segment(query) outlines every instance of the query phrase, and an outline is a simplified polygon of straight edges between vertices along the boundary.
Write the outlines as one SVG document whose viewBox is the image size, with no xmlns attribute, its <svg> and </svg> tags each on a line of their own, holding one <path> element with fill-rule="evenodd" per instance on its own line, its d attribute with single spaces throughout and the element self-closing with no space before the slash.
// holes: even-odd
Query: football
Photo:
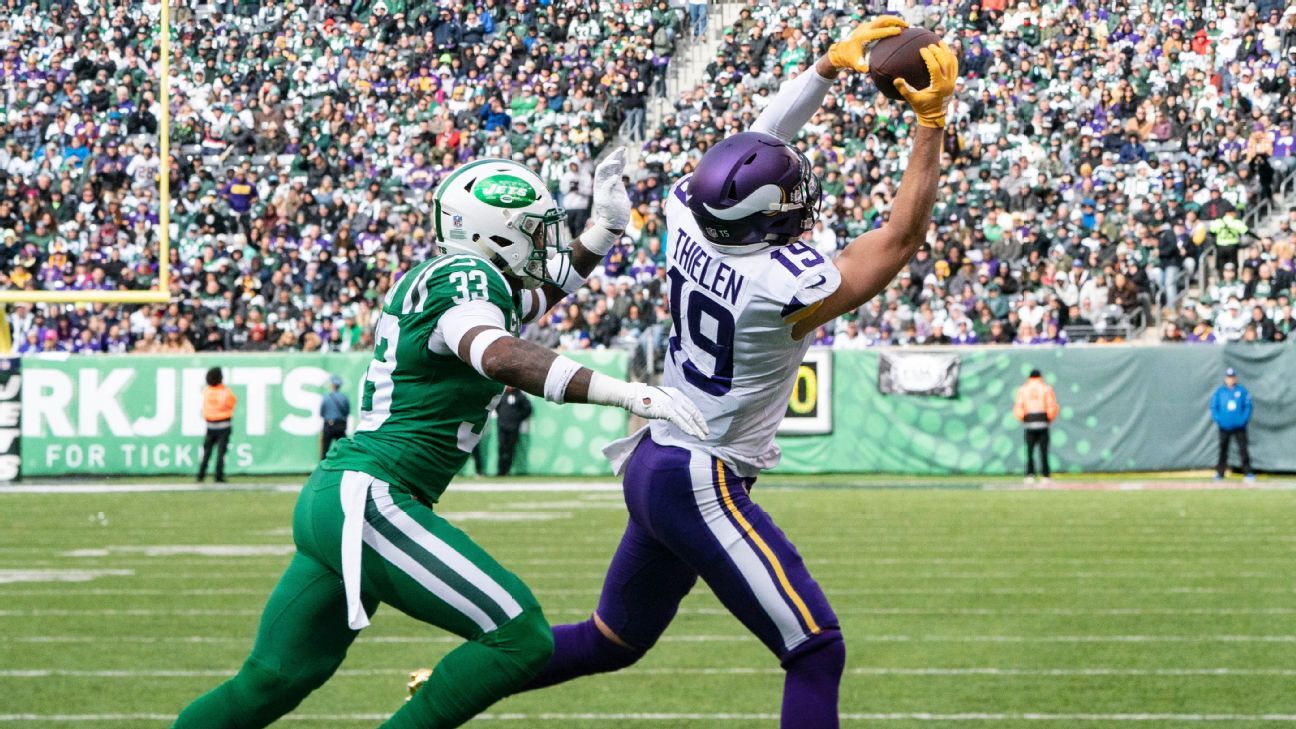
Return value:
<svg viewBox="0 0 1296 729">
<path fill-rule="evenodd" d="M 897 78 L 904 78 L 913 89 L 927 88 L 931 80 L 925 62 L 920 54 L 920 49 L 932 44 L 940 43 L 941 39 L 937 34 L 923 28 L 906 28 L 898 35 L 877 41 L 869 51 L 870 76 L 879 90 L 887 97 L 897 100 L 904 99 L 892 82 Z"/>
</svg>

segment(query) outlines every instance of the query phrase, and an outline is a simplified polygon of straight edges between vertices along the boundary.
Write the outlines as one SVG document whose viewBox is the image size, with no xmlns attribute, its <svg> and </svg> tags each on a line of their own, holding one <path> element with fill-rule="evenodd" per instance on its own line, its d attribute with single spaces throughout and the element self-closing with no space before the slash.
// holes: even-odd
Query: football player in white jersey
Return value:
<svg viewBox="0 0 1296 729">
<path fill-rule="evenodd" d="M 814 225 L 820 198 L 819 185 L 806 158 L 789 143 L 820 105 L 839 71 L 867 72 L 867 45 L 906 27 L 900 18 L 883 17 L 860 27 L 808 70 L 784 85 L 749 131 L 729 137 L 707 152 L 692 175 L 681 179 L 670 192 L 666 212 L 669 240 L 669 299 L 673 324 L 664 383 L 682 390 L 706 415 L 711 434 L 698 439 L 660 420 L 607 450 L 623 480 L 630 522 L 610 566 L 597 611 L 587 622 L 555 627 L 555 655 L 528 689 L 630 666 L 654 644 L 676 613 L 679 603 L 701 576 L 726 607 L 777 655 L 786 672 L 782 714 L 783 729 L 838 727 L 837 697 L 846 654 L 837 618 L 791 542 L 748 496 L 756 476 L 780 460 L 774 438 L 812 332 L 820 325 L 857 308 L 884 289 L 924 240 L 937 188 L 946 104 L 957 77 L 957 59 L 944 43 L 922 49 L 932 82 L 924 90 L 896 84 L 919 119 L 910 158 L 887 224 L 856 239 L 832 262 L 800 240 Z"/>
</svg>

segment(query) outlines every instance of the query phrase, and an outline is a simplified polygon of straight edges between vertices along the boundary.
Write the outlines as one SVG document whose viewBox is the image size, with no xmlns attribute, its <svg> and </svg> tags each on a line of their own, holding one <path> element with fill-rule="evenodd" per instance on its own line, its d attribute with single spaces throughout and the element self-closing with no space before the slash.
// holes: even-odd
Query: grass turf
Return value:
<svg viewBox="0 0 1296 729">
<path fill-rule="evenodd" d="M 807 489 L 802 478 L 793 489 L 758 487 L 757 497 L 798 545 L 841 617 L 850 652 L 841 703 L 847 726 L 925 727 L 1047 725 L 1197 727 L 1292 721 L 1296 712 L 1296 608 L 1296 500 L 1281 491 L 1013 492 L 962 490 Z M 30 727 L 153 727 L 238 667 L 249 646 L 261 605 L 288 557 L 292 493 L 265 491 L 0 496 L 0 725 Z M 590 727 L 777 727 L 782 676 L 775 660 L 699 586 L 659 646 L 634 669 L 504 700 L 481 725 Z M 531 585 L 554 623 L 583 620 L 595 603 L 603 571 L 625 521 L 618 493 L 455 494 L 452 487 L 441 509 Z M 371 727 L 400 703 L 407 671 L 433 663 L 458 640 L 385 608 L 358 640 L 340 674 L 299 708 L 296 726 Z M 242 556 L 196 554 L 159 545 L 265 545 Z M 119 570 L 84 582 L 49 582 L 55 570 Z"/>
</svg>

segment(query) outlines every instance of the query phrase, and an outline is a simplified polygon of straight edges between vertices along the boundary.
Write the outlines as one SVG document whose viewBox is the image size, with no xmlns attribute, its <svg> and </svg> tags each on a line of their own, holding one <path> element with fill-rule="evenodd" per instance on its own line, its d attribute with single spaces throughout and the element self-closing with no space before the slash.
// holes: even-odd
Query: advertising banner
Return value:
<svg viewBox="0 0 1296 729">
<path fill-rule="evenodd" d="M 34 357 L 24 358 L 23 385 L 8 387 L 0 370 L 0 414 L 4 413 L 4 393 L 21 396 L 22 471 L 29 476 L 72 475 L 185 475 L 197 472 L 205 426 L 201 413 L 205 372 L 219 365 L 238 400 L 226 464 L 229 475 L 307 473 L 317 464 L 322 423 L 318 412 L 331 375 L 343 379 L 342 391 L 351 398 L 353 431 L 369 353 L 333 354 L 227 354 L 158 357 L 153 355 Z M 528 428 L 532 436 L 519 459 L 534 474 L 607 474 L 611 470 L 599 451 L 609 441 L 625 434 L 627 417 L 623 410 L 588 405 L 556 406 L 533 397 L 535 411 Z M 623 378 L 628 360 L 623 352 L 574 353 L 575 360 Z M 0 418 L 0 446 L 4 446 L 5 422 L 18 426 L 17 402 L 11 419 Z"/>
<path fill-rule="evenodd" d="M 957 396 L 960 359 L 956 353 L 896 352 L 881 352 L 878 373 L 878 388 L 883 394 L 920 395 L 952 398 Z"/>
</svg>

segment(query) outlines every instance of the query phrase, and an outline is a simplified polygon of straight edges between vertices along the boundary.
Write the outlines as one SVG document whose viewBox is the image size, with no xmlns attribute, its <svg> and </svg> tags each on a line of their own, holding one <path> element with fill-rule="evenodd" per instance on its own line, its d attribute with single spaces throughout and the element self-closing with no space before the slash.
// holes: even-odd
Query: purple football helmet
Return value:
<svg viewBox="0 0 1296 729">
<path fill-rule="evenodd" d="M 790 243 L 812 228 L 817 217 L 821 196 L 820 186 L 805 155 L 775 137 L 761 132 L 743 132 L 722 140 L 704 155 L 688 183 L 686 203 L 708 241 L 723 251 L 737 253 Z"/>
</svg>

